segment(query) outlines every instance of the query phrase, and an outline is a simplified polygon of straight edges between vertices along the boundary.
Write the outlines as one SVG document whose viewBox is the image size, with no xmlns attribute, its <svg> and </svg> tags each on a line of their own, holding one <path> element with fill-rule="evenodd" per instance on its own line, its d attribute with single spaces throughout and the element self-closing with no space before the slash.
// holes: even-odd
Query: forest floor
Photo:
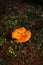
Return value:
<svg viewBox="0 0 43 65">
<path fill-rule="evenodd" d="M 28 3 L 29 4 L 24 3 L 20 3 L 5 1 L 7 2 L 1 3 L 1 4 L 0 8 L 1 6 L 0 10 L 1 14 L 0 12 L 0 65 L 43 65 L 43 8 L 42 10 L 41 6 L 38 6 L 32 5 Z M 19 27 L 21 27 L 22 26 L 24 27 L 28 30 L 30 30 L 32 35 L 31 34 L 31 39 L 28 41 L 24 43 L 20 43 L 15 40 L 11 38 L 11 34 L 13 30 Z"/>
</svg>

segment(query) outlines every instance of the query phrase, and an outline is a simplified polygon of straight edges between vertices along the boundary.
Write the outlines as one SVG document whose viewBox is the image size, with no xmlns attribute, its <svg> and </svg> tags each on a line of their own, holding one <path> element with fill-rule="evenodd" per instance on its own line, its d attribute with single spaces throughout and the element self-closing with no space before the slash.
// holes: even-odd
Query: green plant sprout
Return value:
<svg viewBox="0 0 43 65">
<path fill-rule="evenodd" d="M 11 18 L 9 16 L 5 15 L 4 15 L 2 20 L 0 20 L 6 26 L 7 29 L 9 28 L 9 26 L 17 26 L 18 25 L 18 16 L 11 16 Z M 4 21 L 4 20 L 6 20 Z M 4 20 L 3 19 L 4 19 Z M 11 19 L 11 20 L 10 20 Z"/>
<path fill-rule="evenodd" d="M 8 23 L 9 25 L 16 26 L 18 25 L 18 23 L 17 19 L 14 21 L 9 20 Z"/>
</svg>

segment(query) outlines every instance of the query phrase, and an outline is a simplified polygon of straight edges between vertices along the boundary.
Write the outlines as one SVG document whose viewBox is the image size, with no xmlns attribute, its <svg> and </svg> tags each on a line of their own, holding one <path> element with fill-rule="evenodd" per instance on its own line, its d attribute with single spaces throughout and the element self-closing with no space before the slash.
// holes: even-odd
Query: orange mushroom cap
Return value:
<svg viewBox="0 0 43 65">
<path fill-rule="evenodd" d="M 15 29 L 12 33 L 12 38 L 17 40 L 19 42 L 24 42 L 28 41 L 31 37 L 31 32 L 27 30 L 23 27 L 22 27 Z"/>
</svg>

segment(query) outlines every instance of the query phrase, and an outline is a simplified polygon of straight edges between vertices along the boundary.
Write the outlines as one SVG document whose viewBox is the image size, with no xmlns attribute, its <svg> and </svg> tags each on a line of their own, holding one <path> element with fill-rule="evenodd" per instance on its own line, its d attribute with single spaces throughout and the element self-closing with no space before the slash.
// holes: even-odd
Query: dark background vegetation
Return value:
<svg viewBox="0 0 43 65">
<path fill-rule="evenodd" d="M 10 7 L 10 3 L 12 7 L 15 3 L 16 2 L 17 4 L 17 1 L 20 5 L 22 2 L 22 4 L 26 3 L 29 4 L 27 3 L 37 6 L 41 6 L 43 9 L 43 0 L 0 0 L 0 15 L 4 13 L 5 15 L 6 11 L 6 6 L 7 8 L 9 4 Z"/>
</svg>

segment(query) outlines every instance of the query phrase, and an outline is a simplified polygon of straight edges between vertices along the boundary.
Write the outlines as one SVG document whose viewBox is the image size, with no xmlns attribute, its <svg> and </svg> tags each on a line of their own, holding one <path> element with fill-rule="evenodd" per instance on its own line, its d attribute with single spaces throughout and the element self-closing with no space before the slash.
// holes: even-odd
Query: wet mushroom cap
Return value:
<svg viewBox="0 0 43 65">
<path fill-rule="evenodd" d="M 13 31 L 12 34 L 12 38 L 15 39 L 19 39 L 21 35 L 20 33 L 19 35 L 19 29 L 17 29 Z"/>
<path fill-rule="evenodd" d="M 21 28 L 15 29 L 12 33 L 12 38 L 17 40 L 19 42 L 24 42 L 28 41 L 31 37 L 31 32 L 27 30 L 23 27 L 19 27 Z"/>
</svg>

